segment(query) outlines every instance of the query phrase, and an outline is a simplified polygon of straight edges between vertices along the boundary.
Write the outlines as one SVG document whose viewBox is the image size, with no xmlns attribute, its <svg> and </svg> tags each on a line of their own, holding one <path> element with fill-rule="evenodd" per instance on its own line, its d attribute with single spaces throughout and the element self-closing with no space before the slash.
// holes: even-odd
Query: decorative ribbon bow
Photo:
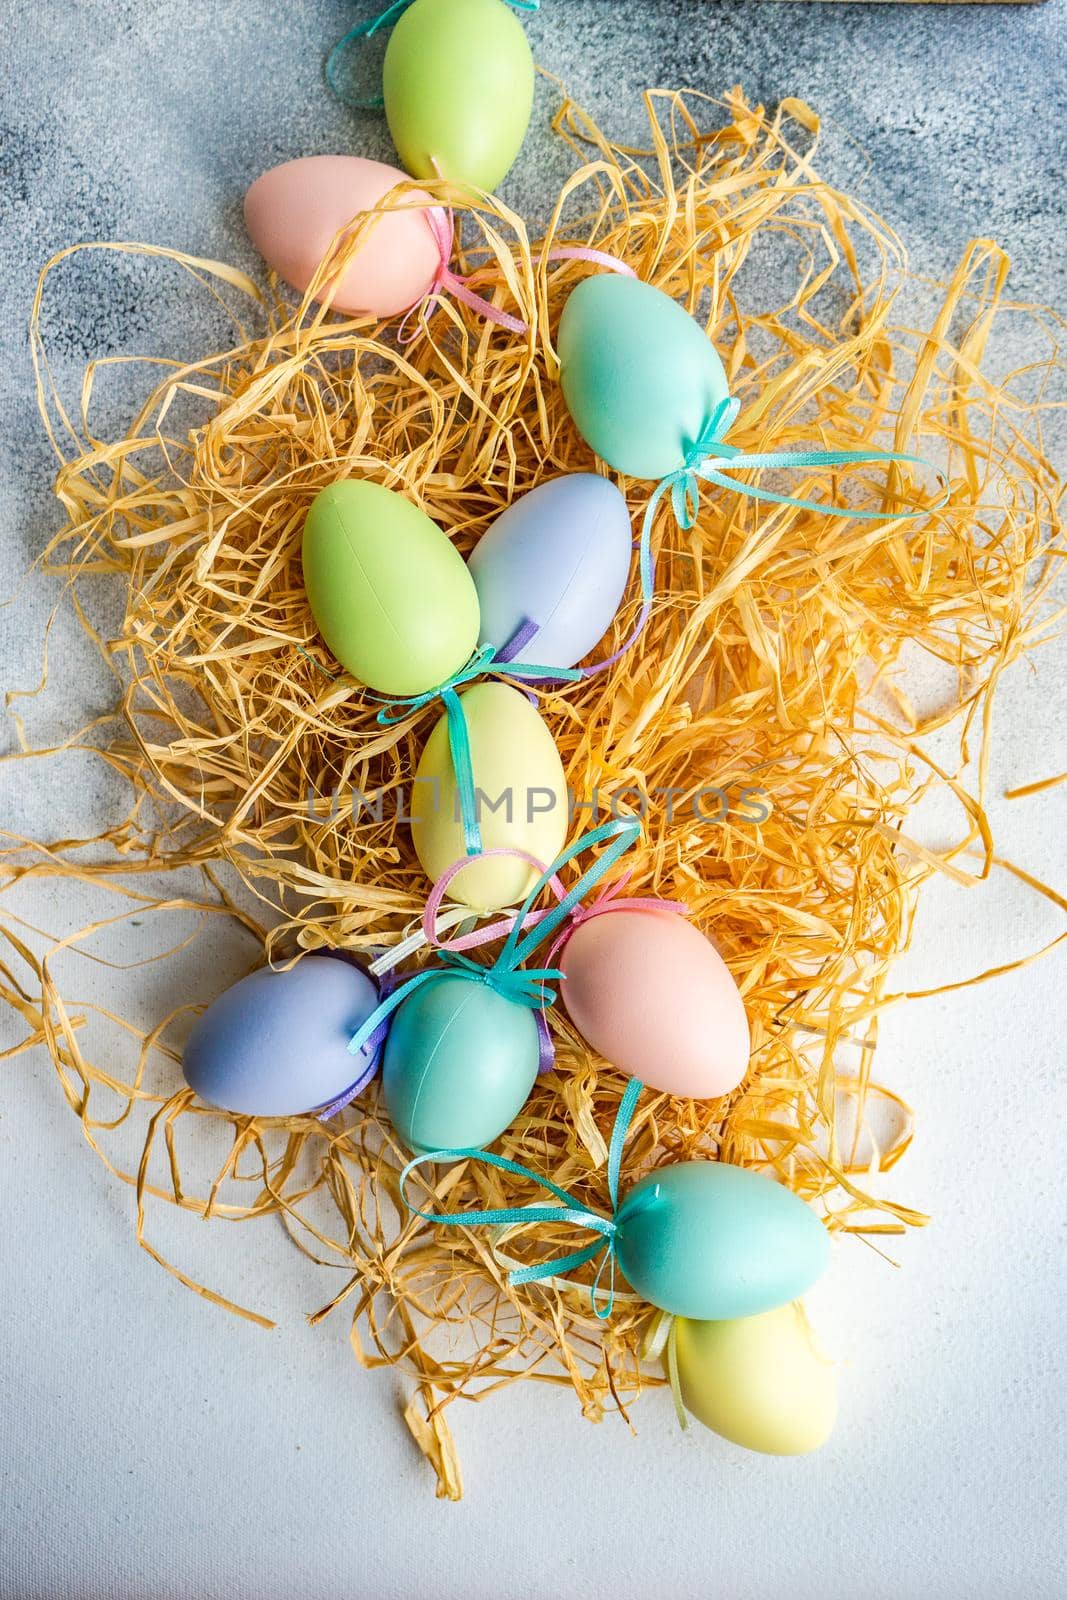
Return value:
<svg viewBox="0 0 1067 1600">
<path fill-rule="evenodd" d="M 726 443 L 724 437 L 738 416 L 740 402 L 730 396 L 718 402 L 679 467 L 658 482 L 648 503 L 638 541 L 642 603 L 638 619 L 627 641 L 609 659 L 583 669 L 583 675 L 591 675 L 611 665 L 633 645 L 647 623 L 654 594 L 654 561 L 651 549 L 651 535 L 656 509 L 669 491 L 677 524 L 686 531 L 694 526 L 699 508 L 700 482 L 705 482 L 756 500 L 865 521 L 879 520 L 889 515 L 881 510 L 865 510 L 807 500 L 750 485 L 726 474 L 740 469 L 801 468 L 883 462 L 930 466 L 922 457 L 896 452 L 865 450 L 806 450 L 746 453 Z M 897 514 L 902 517 L 922 516 L 925 507 Z M 947 500 L 947 487 L 938 502 L 930 510 L 937 510 Z"/>
<path fill-rule="evenodd" d="M 601 1321 L 610 1316 L 614 1303 L 616 1264 L 616 1234 L 620 1221 L 658 1200 L 658 1185 L 651 1185 L 633 1201 L 619 1205 L 618 1192 L 624 1142 L 643 1084 L 632 1079 L 622 1097 L 611 1136 L 608 1157 L 608 1188 L 612 1215 L 593 1211 L 567 1191 L 519 1164 L 485 1151 L 467 1148 L 426 1153 L 408 1162 L 400 1176 L 400 1194 L 411 1211 L 428 1221 L 451 1226 L 511 1227 L 523 1223 L 563 1223 L 591 1231 L 597 1236 L 590 1244 L 544 1263 L 512 1269 L 507 1278 L 512 1287 L 569 1273 L 604 1254 L 590 1290 L 594 1311 Z M 558 1207 L 539 1203 L 454 1214 L 424 1211 L 407 1199 L 406 1184 L 411 1174 L 422 1165 L 440 1161 L 473 1160 L 533 1182 L 563 1202 Z M 610 1275 L 604 1305 L 598 1304 L 604 1270 Z"/>
<path fill-rule="evenodd" d="M 466 855 L 473 856 L 483 852 L 469 729 L 457 689 L 483 675 L 504 670 L 506 675 L 525 681 L 577 681 L 582 675 L 580 670 L 513 662 L 510 657 L 525 645 L 537 630 L 537 625 L 527 620 L 499 652 L 491 643 L 479 646 L 465 664 L 441 684 L 420 694 L 388 699 L 376 718 L 381 726 L 392 726 L 439 698 L 445 706 L 449 744 L 460 808 Z"/>
<path fill-rule="evenodd" d="M 539 1019 L 543 1018 L 544 1008 L 555 996 L 546 985 L 562 976 L 558 971 L 547 967 L 537 969 L 521 968 L 499 959 L 493 966 L 485 967 L 456 952 L 446 952 L 437 965 L 413 974 L 384 998 L 378 1008 L 365 1021 L 349 1041 L 348 1049 L 351 1054 L 361 1054 L 372 1040 L 386 1038 L 392 1013 L 415 991 L 433 982 L 457 975 L 486 986 L 502 997 L 537 1012 Z M 542 1068 L 547 1027 L 538 1019 L 539 1072 Z M 364 1074 L 361 1086 L 367 1082 L 372 1074 Z"/>
<path fill-rule="evenodd" d="M 526 322 L 495 306 L 470 288 L 470 280 L 454 272 L 451 267 L 455 233 L 453 211 L 439 206 L 427 208 L 425 215 L 436 245 L 439 259 L 436 273 L 428 291 L 404 317 L 397 336 L 400 343 L 411 343 L 425 326 L 428 313 L 447 293 L 486 320 L 521 336 L 527 332 Z M 418 313 L 416 325 L 408 333 L 404 328 L 414 311 Z"/>
<path fill-rule="evenodd" d="M 637 819 L 619 819 L 599 826 L 577 839 L 548 870 L 523 852 L 489 851 L 483 855 L 523 855 L 541 872 L 515 917 L 497 926 L 497 935 L 506 925 L 508 938 L 492 966 L 485 967 L 461 953 L 459 939 L 451 947 L 429 939 L 440 954 L 439 964 L 421 970 L 387 993 L 349 1041 L 348 1050 L 354 1054 L 363 1053 L 377 1041 L 379 1052 L 393 1012 L 411 993 L 430 982 L 458 974 L 484 984 L 507 999 L 536 1011 L 540 1073 L 551 1069 L 554 1051 L 545 1011 L 556 995 L 548 986 L 562 976 L 550 963 L 532 970 L 522 964 L 568 918 L 587 892 L 638 839 L 642 827 Z M 584 850 L 610 840 L 607 848 L 587 867 L 570 891 L 562 892 L 561 903 L 545 912 L 531 913 L 534 902 L 559 869 Z M 464 857 L 445 872 L 435 885 L 428 906 L 432 923 L 445 887 L 457 871 L 471 863 Z M 360 1088 L 374 1074 L 363 1073 Z"/>
<path fill-rule="evenodd" d="M 885 519 L 887 512 L 877 509 L 864 510 L 806 500 L 753 486 L 726 475 L 726 471 L 781 467 L 800 468 L 883 462 L 930 466 L 921 457 L 899 452 L 863 450 L 806 450 L 746 453 L 724 441 L 738 414 L 741 404 L 731 396 L 718 402 L 680 467 L 660 481 L 651 500 L 648 515 L 653 511 L 665 492 L 670 491 L 675 518 L 684 530 L 694 526 L 699 506 L 699 481 L 708 482 L 756 500 L 866 521 Z M 926 507 L 899 514 L 908 517 L 922 515 Z"/>
<path fill-rule="evenodd" d="M 328 85 L 341 101 L 353 109 L 366 110 L 382 110 L 384 103 L 381 93 L 362 97 L 351 94 L 338 78 L 339 61 L 352 43 L 369 39 L 380 30 L 391 28 L 415 0 L 395 0 L 394 4 L 372 19 L 355 25 L 333 46 L 327 58 L 325 72 Z M 531 13 L 539 10 L 540 0 L 506 0 L 515 10 Z"/>
</svg>

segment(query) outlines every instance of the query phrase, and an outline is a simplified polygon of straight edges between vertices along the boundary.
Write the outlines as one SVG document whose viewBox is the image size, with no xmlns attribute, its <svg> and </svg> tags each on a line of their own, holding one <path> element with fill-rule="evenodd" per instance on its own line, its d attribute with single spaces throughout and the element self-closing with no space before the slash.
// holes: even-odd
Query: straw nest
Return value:
<svg viewBox="0 0 1067 1600">
<path fill-rule="evenodd" d="M 743 992 L 755 1043 L 745 1083 L 725 1100 L 699 1104 L 646 1093 L 626 1149 L 624 1179 L 665 1160 L 714 1153 L 771 1172 L 815 1205 L 835 1233 L 872 1241 L 925 1220 L 884 1192 L 911 1135 L 909 1111 L 872 1077 L 877 1025 L 922 882 L 935 872 L 978 880 L 997 860 L 982 805 L 988 712 L 1001 673 L 1042 636 L 1055 569 L 1058 483 L 1042 449 L 1043 384 L 983 374 L 983 357 L 1003 307 L 1007 260 L 994 244 L 974 244 L 950 282 L 925 291 L 927 319 L 907 326 L 899 297 L 914 286 L 900 242 L 883 222 L 815 174 L 816 117 L 797 101 L 768 116 L 735 91 L 721 107 L 693 95 L 649 94 L 650 150 L 615 147 L 569 103 L 556 121 L 577 163 L 541 236 L 494 198 L 463 203 L 461 256 L 479 289 L 530 324 L 518 337 L 445 302 L 415 341 L 398 343 L 395 326 L 299 306 L 226 266 L 132 245 L 81 247 L 140 252 L 187 271 L 190 294 L 215 293 L 233 319 L 231 346 L 203 360 L 170 359 L 122 438 L 95 438 L 90 413 L 97 363 L 86 371 L 81 410 L 62 408 L 41 336 L 41 295 L 69 251 L 43 270 L 32 328 L 43 412 L 60 462 L 55 486 L 65 522 L 44 553 L 120 683 L 119 731 L 82 741 L 129 782 L 131 809 L 95 842 L 10 842 L 5 879 L 76 878 L 116 903 L 62 946 L 70 950 L 122 918 L 234 917 L 276 964 L 324 946 L 360 952 L 394 943 L 417 922 L 427 890 L 397 804 L 436 712 L 432 707 L 388 729 L 318 639 L 300 579 L 301 522 L 317 490 L 344 475 L 367 476 L 415 499 L 466 552 L 513 498 L 560 472 L 600 470 L 562 404 L 553 339 L 564 299 L 590 266 L 539 260 L 554 243 L 590 244 L 616 255 L 694 312 L 717 345 L 742 408 L 730 442 L 749 449 L 884 447 L 923 455 L 945 469 L 951 488 L 943 506 L 909 521 L 898 514 L 935 491 L 896 469 L 794 476 L 792 493 L 884 508 L 884 520 L 866 524 L 705 489 L 695 527 L 683 533 L 664 504 L 656 521 L 657 601 L 641 641 L 612 671 L 542 697 L 574 794 L 631 813 L 650 797 L 630 892 L 680 899 L 721 950 Z M 363 1366 L 396 1365 L 413 1380 L 407 1420 L 447 1496 L 462 1490 L 448 1407 L 521 1379 L 571 1385 L 588 1419 L 628 1405 L 655 1376 L 640 1367 L 650 1308 L 623 1294 L 605 1325 L 573 1284 L 508 1288 L 507 1264 L 574 1247 L 573 1234 L 432 1227 L 398 1202 L 399 1149 L 374 1086 L 335 1120 L 248 1121 L 200 1106 L 181 1083 L 181 1041 L 210 987 L 146 1030 L 111 1007 L 66 1006 L 54 966 L 7 916 L 4 994 L 25 1021 L 23 1047 L 44 1042 L 89 1143 L 136 1193 L 138 1239 L 156 1256 L 145 1221 L 157 1201 L 228 1220 L 272 1217 L 340 1283 L 312 1320 L 345 1314 Z M 604 1207 L 606 1139 L 625 1081 L 583 1046 L 556 1010 L 557 1062 L 496 1148 Z M 453 1211 L 540 1198 L 525 1182 L 464 1164 L 441 1175 L 436 1198 Z M 956 690 L 924 721 L 909 708 L 900 671 L 916 650 L 950 671 Z M 908 836 L 912 809 L 938 787 L 958 801 L 959 837 L 938 851 Z M 86 580 L 106 575 L 126 596 L 120 625 L 98 633 Z M 200 1183 L 182 1174 L 210 1147 L 205 1123 L 226 1132 L 226 1159 Z M 382 816 L 350 814 L 349 791 L 383 792 Z M 691 801 L 712 784 L 728 798 L 701 821 Z M 108 1049 L 89 1050 L 89 1012 L 114 1029 Z M 949 729 L 957 759 L 934 760 L 926 736 Z M 621 479 L 637 524 L 652 485 Z M 243 1315 L 267 1322 L 164 1262 L 183 1282 Z M 633 595 L 616 619 L 616 645 L 634 622 Z M 128 1161 L 113 1143 L 122 1129 L 144 1152 Z M 323 269 L 322 282 L 359 243 L 359 231 Z"/>
</svg>

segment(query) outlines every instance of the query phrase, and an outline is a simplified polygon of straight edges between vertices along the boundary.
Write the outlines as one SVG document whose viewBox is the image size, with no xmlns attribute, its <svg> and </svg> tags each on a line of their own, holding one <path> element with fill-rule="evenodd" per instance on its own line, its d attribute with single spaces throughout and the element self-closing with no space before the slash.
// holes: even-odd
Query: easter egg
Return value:
<svg viewBox="0 0 1067 1600">
<path fill-rule="evenodd" d="M 479 616 L 477 594 L 466 564 L 443 531 L 422 511 L 398 493 L 366 480 L 342 480 L 322 490 L 313 500 L 304 526 L 302 560 L 309 605 L 319 630 L 335 656 L 359 682 L 384 695 L 414 696 L 432 689 L 464 665 L 477 643 Z"/>
<path fill-rule="evenodd" d="M 339 1096 L 359 1078 L 370 1057 L 350 1055 L 347 1043 L 379 1003 L 377 987 L 367 974 L 346 959 L 308 954 L 287 970 L 259 969 L 224 991 L 196 1021 L 184 1050 L 182 1066 L 185 1078 L 202 1100 L 226 1110 L 250 1116 L 291 1116 L 326 1105 Z"/>
<path fill-rule="evenodd" d="M 390 1118 L 400 1138 L 415 1151 L 481 1147 L 492 1142 L 508 1127 L 525 1103 L 538 1073 L 538 1034 L 532 1010 L 459 973 L 441 977 L 413 991 L 396 1009 L 385 1046 L 382 1069 L 383 1092 Z"/>
<path fill-rule="evenodd" d="M 635 1291 L 651 1304 L 680 1316 L 704 1320 L 753 1316 L 797 1298 L 819 1277 L 829 1261 L 829 1236 L 814 1212 L 789 1189 L 751 1170 L 721 1162 L 695 1161 L 665 1166 L 646 1175 L 626 1194 L 616 1215 L 616 1244 L 618 1264 Z"/>
<path fill-rule="evenodd" d="M 571 293 L 564 307 L 557 336 L 561 386 L 568 409 L 582 437 L 602 459 L 617 470 L 637 478 L 660 479 L 679 468 L 719 402 L 729 397 L 726 373 L 709 336 L 677 302 L 653 286 L 634 278 L 611 273 L 586 278 Z"/>
<path fill-rule="evenodd" d="M 504 683 L 478 682 L 460 695 L 469 735 L 475 785 L 484 798 L 478 809 L 483 849 L 521 849 L 547 865 L 561 852 L 568 825 L 568 799 L 566 781 L 557 747 L 540 714 L 521 692 Z M 435 879 L 466 853 L 446 718 L 443 714 L 430 733 L 416 772 L 411 804 L 413 844 L 427 877 Z M 480 910 L 493 910 L 519 903 L 536 880 L 537 873 L 523 861 L 501 857 L 473 863 L 459 871 L 447 887 L 449 897 Z"/>
<path fill-rule="evenodd" d="M 410 182 L 405 173 L 384 163 L 353 156 L 319 155 L 287 162 L 261 175 L 248 190 L 243 207 L 249 234 L 267 263 L 297 291 L 304 293 L 340 231 L 379 205 L 396 186 Z M 357 251 L 339 276 L 334 276 L 318 298 L 344 313 L 390 316 L 413 306 L 430 291 L 440 263 L 440 251 L 419 201 L 431 198 L 419 189 L 397 201 L 397 209 L 386 211 L 364 229 Z"/>
<path fill-rule="evenodd" d="M 491 191 L 504 178 L 519 152 L 531 115 L 534 83 L 533 60 L 523 27 L 504 0 L 416 0 L 394 25 L 383 63 L 383 97 L 389 129 L 403 163 L 414 176 L 424 178 L 440 176 Z"/>
<path fill-rule="evenodd" d="M 502 649 L 526 619 L 537 623 L 538 633 L 513 657 L 517 661 L 569 668 L 581 661 L 605 634 L 620 604 L 630 569 L 632 534 L 626 501 L 614 483 L 593 474 L 581 473 L 556 477 L 519 498 L 491 524 L 467 562 L 478 592 L 481 614 L 481 640 Z"/>
<path fill-rule="evenodd" d="M 683 916 L 666 910 L 606 910 L 579 924 L 567 940 L 557 964 L 564 975 L 559 992 L 574 1025 L 592 1047 L 621 1071 L 657 1090 L 684 1097 L 709 1098 L 729 1093 L 744 1077 L 750 1050 L 749 1028 L 741 996 L 727 966 L 709 940 Z"/>
<path fill-rule="evenodd" d="M 818 1449 L 831 1434 L 838 1413 L 835 1368 L 818 1350 L 801 1306 L 787 1304 L 758 1315 L 735 1320 L 697 1321 L 680 1318 L 673 1324 L 679 1385 L 686 1409 L 703 1424 L 730 1441 L 754 1451 L 778 1455 L 802 1455 Z"/>
</svg>

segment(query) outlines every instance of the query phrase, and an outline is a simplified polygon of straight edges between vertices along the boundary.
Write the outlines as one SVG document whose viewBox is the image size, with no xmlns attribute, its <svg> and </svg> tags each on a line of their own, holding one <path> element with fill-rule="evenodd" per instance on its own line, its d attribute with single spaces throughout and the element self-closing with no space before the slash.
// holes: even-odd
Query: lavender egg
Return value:
<svg viewBox="0 0 1067 1600">
<path fill-rule="evenodd" d="M 348 1041 L 379 1003 L 376 985 L 364 971 L 342 958 L 309 954 L 285 971 L 261 968 L 228 988 L 212 1002 L 192 1028 L 182 1060 L 186 1080 L 203 1101 L 225 1110 L 250 1116 L 279 1117 L 296 1115 L 329 1104 L 353 1084 L 367 1068 L 367 1058 L 348 1054 Z"/>
<path fill-rule="evenodd" d="M 481 641 L 502 648 L 528 618 L 539 626 L 535 635 L 513 658 L 518 661 L 568 668 L 580 662 L 604 636 L 618 609 L 628 580 L 633 535 L 626 501 L 614 483 L 595 474 L 577 473 L 549 480 L 518 499 L 492 523 L 468 560 L 481 608 Z"/>
</svg>

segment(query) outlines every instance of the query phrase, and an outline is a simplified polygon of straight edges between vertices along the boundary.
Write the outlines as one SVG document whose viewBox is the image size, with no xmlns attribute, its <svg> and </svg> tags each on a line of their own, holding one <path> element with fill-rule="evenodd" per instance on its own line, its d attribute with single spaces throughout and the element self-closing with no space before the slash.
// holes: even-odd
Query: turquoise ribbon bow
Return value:
<svg viewBox="0 0 1067 1600">
<path fill-rule="evenodd" d="M 408 1162 L 400 1176 L 400 1195 L 411 1211 L 428 1221 L 449 1226 L 475 1226 L 508 1227 L 526 1223 L 562 1223 L 592 1231 L 596 1236 L 591 1243 L 566 1254 L 538 1264 L 512 1269 L 507 1278 L 512 1287 L 569 1273 L 604 1253 L 590 1290 L 594 1311 L 601 1321 L 610 1316 L 614 1303 L 616 1267 L 616 1235 L 621 1212 L 618 1196 L 623 1150 L 628 1130 L 643 1084 L 632 1078 L 622 1098 L 611 1135 L 608 1157 L 608 1189 L 612 1213 L 606 1216 L 589 1208 L 566 1190 L 520 1164 L 485 1151 L 470 1148 L 430 1152 Z M 424 1164 L 441 1161 L 473 1160 L 533 1182 L 563 1203 L 555 1206 L 538 1203 L 454 1214 L 422 1210 L 406 1197 L 406 1183 L 412 1173 Z M 658 1185 L 652 1185 L 627 1208 L 628 1216 L 654 1203 L 658 1197 Z M 598 1304 L 604 1270 L 610 1274 L 604 1305 Z"/>
<path fill-rule="evenodd" d="M 362 97 L 351 94 L 338 80 L 339 60 L 351 44 L 369 39 L 380 30 L 391 28 L 415 0 L 396 0 L 393 4 L 377 16 L 354 26 L 333 46 L 326 60 L 325 74 L 328 85 L 342 102 L 356 110 L 381 110 L 385 104 L 381 93 Z M 541 0 L 506 0 L 514 9 L 525 12 L 537 12 Z"/>
<path fill-rule="evenodd" d="M 552 680 L 575 681 L 583 677 L 580 670 L 509 661 L 509 652 L 516 647 L 516 640 L 525 635 L 529 625 L 525 625 L 500 652 L 491 643 L 479 646 L 464 666 L 441 684 L 418 695 L 389 698 L 376 718 L 381 726 L 391 726 L 436 700 L 442 700 L 446 713 L 449 745 L 456 782 L 463 830 L 465 854 L 478 855 L 483 849 L 468 724 L 457 689 L 481 676 L 495 672 L 527 682 Z"/>
<path fill-rule="evenodd" d="M 414 974 L 385 997 L 352 1037 L 347 1046 L 349 1054 L 360 1055 L 371 1037 L 378 1032 L 399 1005 L 418 989 L 446 977 L 459 975 L 484 985 L 506 999 L 539 1012 L 556 997 L 546 985 L 561 978 L 560 970 L 551 968 L 518 970 L 514 967 L 497 963 L 487 968 L 458 952 L 450 951 L 442 954 L 438 964 Z"/>
<path fill-rule="evenodd" d="M 486 968 L 457 951 L 444 951 L 437 964 L 414 974 L 385 997 L 349 1040 L 348 1053 L 359 1056 L 371 1038 L 382 1033 L 383 1025 L 404 1000 L 422 986 L 458 974 L 488 986 L 503 997 L 537 1011 L 542 1066 L 551 1065 L 551 1044 L 543 1013 L 556 997 L 549 985 L 563 977 L 558 968 L 528 968 L 522 965 L 538 946 L 550 938 L 592 886 L 615 864 L 640 836 L 641 826 L 639 819 L 617 819 L 586 832 L 538 877 L 516 915 L 504 944 L 493 965 Z M 526 916 L 555 873 L 581 852 L 610 840 L 606 849 L 588 866 L 568 893 L 530 931 L 522 934 Z M 549 1050 L 547 1064 L 543 1053 L 546 1039 Z"/>
<path fill-rule="evenodd" d="M 747 454 L 725 442 L 725 436 L 738 414 L 741 404 L 730 396 L 718 402 L 680 466 L 658 483 L 647 505 L 637 543 L 641 605 L 635 625 L 623 645 L 607 658 L 579 671 L 582 678 L 594 675 L 616 663 L 638 639 L 651 613 L 655 590 L 655 565 L 651 542 L 656 509 L 669 491 L 674 515 L 681 529 L 690 529 L 696 522 L 701 481 L 759 500 L 868 521 L 884 518 L 887 513 L 809 501 L 753 486 L 727 475 L 728 469 L 779 467 L 798 468 L 880 462 L 893 462 L 929 465 L 921 457 L 893 452 L 853 450 L 828 451 L 812 450 Z M 910 518 L 921 514 L 921 508 L 899 514 Z M 946 503 L 947 490 L 937 504 Z"/>
<path fill-rule="evenodd" d="M 746 453 L 724 441 L 738 414 L 741 404 L 731 396 L 718 402 L 678 469 L 661 479 L 647 508 L 645 522 L 647 527 L 660 500 L 669 490 L 676 519 L 683 530 L 693 527 L 698 512 L 701 481 L 738 493 L 751 499 L 864 521 L 882 520 L 891 515 L 880 509 L 865 510 L 807 500 L 750 485 L 726 474 L 733 469 L 800 468 L 883 462 L 930 466 L 923 458 L 905 453 L 865 450 L 806 450 Z M 897 514 L 904 517 L 916 517 L 945 503 L 947 489 L 933 508 L 919 508 Z"/>
</svg>

